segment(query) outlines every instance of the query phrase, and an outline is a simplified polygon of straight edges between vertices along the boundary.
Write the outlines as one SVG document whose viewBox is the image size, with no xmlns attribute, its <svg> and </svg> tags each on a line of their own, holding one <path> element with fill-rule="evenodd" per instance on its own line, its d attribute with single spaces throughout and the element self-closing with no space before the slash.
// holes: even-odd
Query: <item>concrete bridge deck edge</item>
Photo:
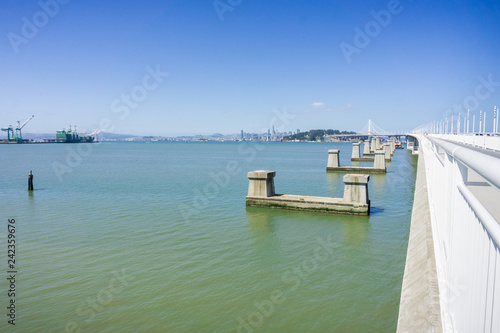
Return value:
<svg viewBox="0 0 500 333">
<path fill-rule="evenodd" d="M 424 155 L 420 152 L 418 158 L 417 174 L 407 254 L 401 294 L 397 332 L 443 332 L 439 295 L 438 279 L 437 274 L 428 195 Z"/>
</svg>

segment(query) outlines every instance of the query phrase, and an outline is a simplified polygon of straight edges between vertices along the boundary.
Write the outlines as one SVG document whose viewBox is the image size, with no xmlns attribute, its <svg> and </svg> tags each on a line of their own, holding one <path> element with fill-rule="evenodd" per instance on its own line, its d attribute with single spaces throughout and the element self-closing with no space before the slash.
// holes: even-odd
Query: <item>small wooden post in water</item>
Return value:
<svg viewBox="0 0 500 333">
<path fill-rule="evenodd" d="M 28 176 L 28 191 L 33 191 L 33 177 L 32 170 L 30 170 L 30 174 Z"/>
</svg>

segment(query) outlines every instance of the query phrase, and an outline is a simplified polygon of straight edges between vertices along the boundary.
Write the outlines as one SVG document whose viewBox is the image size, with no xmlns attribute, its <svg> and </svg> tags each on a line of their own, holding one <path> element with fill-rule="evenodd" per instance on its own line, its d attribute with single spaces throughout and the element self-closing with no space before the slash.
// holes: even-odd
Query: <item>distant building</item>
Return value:
<svg viewBox="0 0 500 333">
<path fill-rule="evenodd" d="M 297 129 L 297 134 L 300 133 L 300 129 Z"/>
<path fill-rule="evenodd" d="M 241 130 L 241 139 L 244 139 L 244 132 L 245 131 Z"/>
</svg>

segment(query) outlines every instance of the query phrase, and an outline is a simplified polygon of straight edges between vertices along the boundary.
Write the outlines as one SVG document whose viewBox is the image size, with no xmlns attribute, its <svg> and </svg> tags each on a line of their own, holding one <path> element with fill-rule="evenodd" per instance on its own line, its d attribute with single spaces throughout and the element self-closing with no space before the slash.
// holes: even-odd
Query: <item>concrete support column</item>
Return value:
<svg viewBox="0 0 500 333">
<path fill-rule="evenodd" d="M 350 158 L 360 158 L 360 142 L 355 142 L 354 144 L 353 142 L 352 153 L 352 157 Z"/>
<path fill-rule="evenodd" d="M 375 151 L 374 164 L 374 168 L 377 169 L 385 169 L 386 167 L 385 155 L 385 151 L 383 150 L 377 150 Z"/>
<path fill-rule="evenodd" d="M 334 149 L 332 150 L 328 150 L 328 162 L 327 167 L 338 167 L 340 166 L 339 159 L 339 151 L 338 149 Z"/>
<path fill-rule="evenodd" d="M 345 183 L 343 201 L 363 204 L 369 204 L 368 186 L 368 182 L 370 177 L 369 175 L 351 174 L 347 174 L 343 176 L 344 185 Z"/>
<path fill-rule="evenodd" d="M 376 141 L 375 150 L 377 150 L 381 149 L 380 138 L 381 137 L 376 137 Z"/>
<path fill-rule="evenodd" d="M 383 148 L 384 146 L 385 158 L 387 160 L 391 160 L 391 145 L 389 144 L 384 144 Z"/>
<path fill-rule="evenodd" d="M 276 171 L 260 170 L 255 170 L 257 171 L 248 172 L 247 177 L 248 175 L 249 181 L 248 196 L 255 197 L 271 197 L 275 195 L 274 178 L 276 174 Z"/>
<path fill-rule="evenodd" d="M 370 142 L 369 140 L 365 140 L 364 143 L 363 155 L 364 154 L 370 154 Z"/>
<path fill-rule="evenodd" d="M 373 154 L 374 153 L 376 149 L 376 139 L 374 137 L 371 139 L 371 143 L 370 150 Z"/>
<path fill-rule="evenodd" d="M 393 138 L 395 137 L 391 138 L 390 145 L 391 143 L 391 154 L 394 154 L 395 150 L 395 138 Z"/>
</svg>

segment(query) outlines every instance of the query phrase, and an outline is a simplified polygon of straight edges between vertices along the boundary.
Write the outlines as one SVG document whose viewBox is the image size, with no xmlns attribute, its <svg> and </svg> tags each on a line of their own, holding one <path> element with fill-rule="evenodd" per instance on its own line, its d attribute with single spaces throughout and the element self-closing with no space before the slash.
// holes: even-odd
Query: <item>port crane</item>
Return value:
<svg viewBox="0 0 500 333">
<path fill-rule="evenodd" d="M 13 128 L 11 124 L 10 126 L 5 128 L 1 128 L 2 131 L 6 131 L 7 133 L 8 139 L 6 140 L 11 141 L 11 137 L 13 141 L 14 135 Z"/>
<path fill-rule="evenodd" d="M 33 115 L 26 120 L 24 122 L 21 126 L 20 123 L 20 121 L 18 121 L 18 127 L 15 129 L 16 133 L 16 137 L 15 139 L 22 142 L 22 138 L 21 129 L 35 116 Z"/>
<path fill-rule="evenodd" d="M 23 142 L 22 141 L 22 136 L 21 129 L 35 116 L 33 115 L 24 121 L 22 125 L 19 123 L 22 121 L 17 121 L 18 124 L 16 128 L 13 128 L 11 124 L 9 127 L 3 128 L 1 128 L 2 131 L 6 131 L 7 133 L 9 143 L 11 141 Z"/>
</svg>

